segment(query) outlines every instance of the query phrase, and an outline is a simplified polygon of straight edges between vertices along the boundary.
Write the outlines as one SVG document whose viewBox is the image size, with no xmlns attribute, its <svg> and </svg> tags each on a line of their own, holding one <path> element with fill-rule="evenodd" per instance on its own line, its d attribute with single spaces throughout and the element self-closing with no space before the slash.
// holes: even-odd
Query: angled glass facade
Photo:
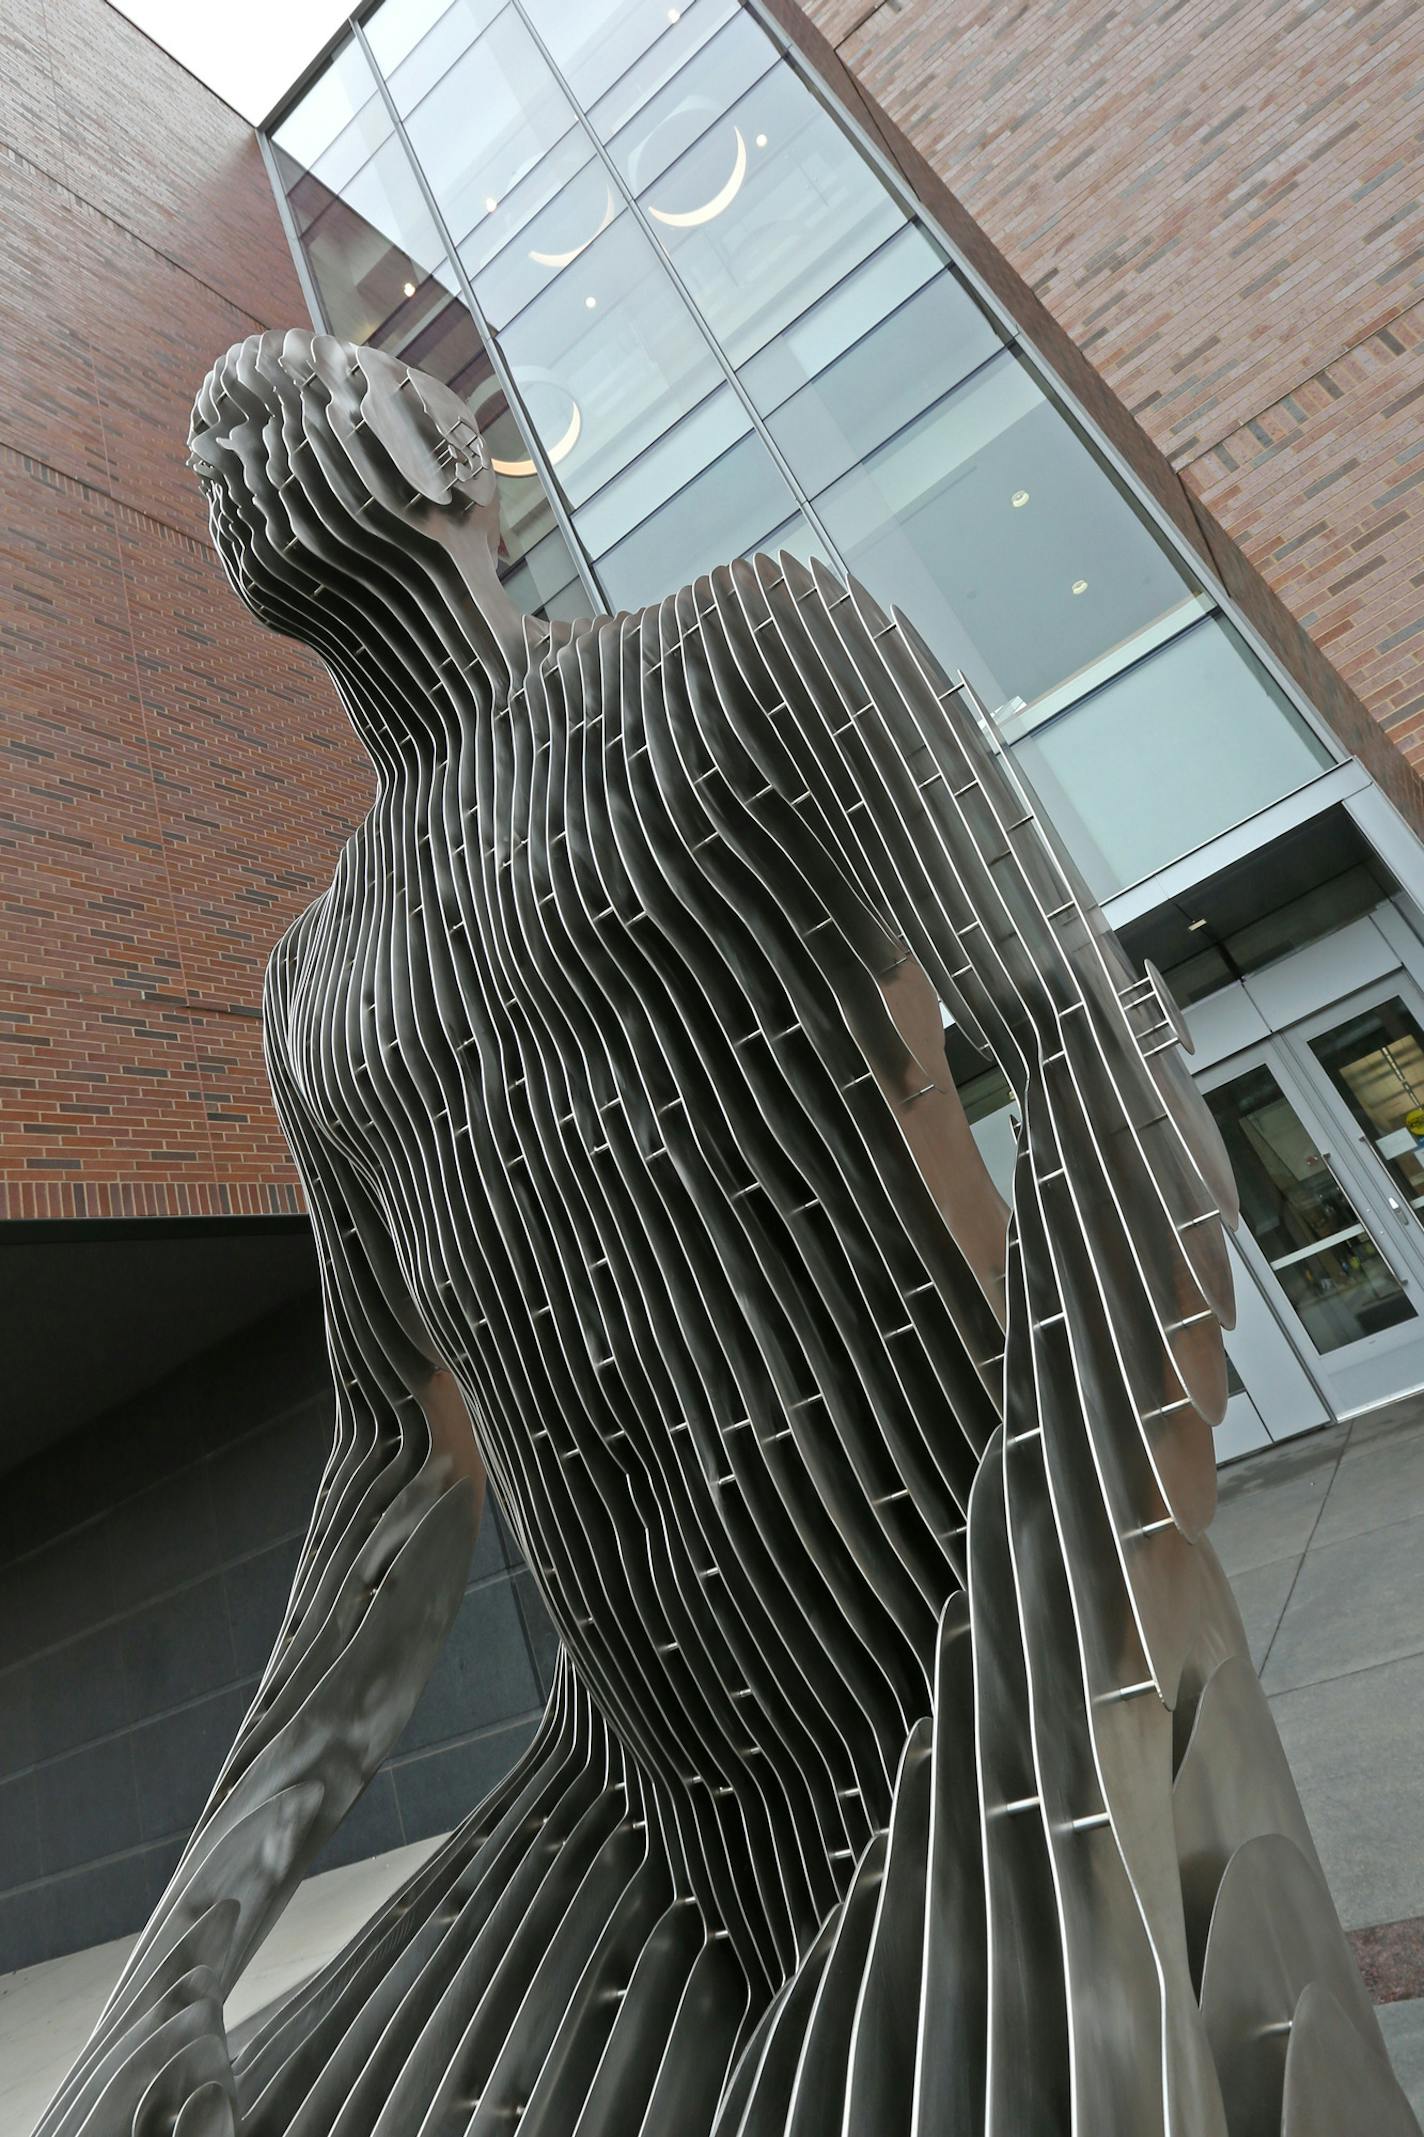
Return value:
<svg viewBox="0 0 1424 2137">
<path fill-rule="evenodd" d="M 510 592 L 527 606 L 565 615 L 648 603 L 725 558 L 768 546 L 819 554 L 907 610 L 951 669 L 962 671 L 1029 773 L 1100 896 L 1134 883 L 1307 783 L 1335 760 L 956 271 L 753 13 L 733 0 L 453 0 L 381 0 L 272 131 L 276 163 L 329 327 L 440 374 L 472 402 L 502 474 Z"/>
</svg>

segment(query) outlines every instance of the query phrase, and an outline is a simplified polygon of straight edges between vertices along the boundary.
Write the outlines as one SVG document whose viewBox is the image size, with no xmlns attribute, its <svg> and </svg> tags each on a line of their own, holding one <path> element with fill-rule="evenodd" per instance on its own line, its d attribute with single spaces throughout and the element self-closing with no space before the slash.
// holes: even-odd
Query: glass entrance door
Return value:
<svg viewBox="0 0 1424 2137">
<path fill-rule="evenodd" d="M 1344 1414 L 1424 1385 L 1424 999 L 1401 972 L 1341 1004 L 1320 1012 L 1202 1080 L 1236 1172 L 1242 1196 L 1241 1249 L 1311 1377 L 1335 1414 Z"/>
<path fill-rule="evenodd" d="M 1388 1175 L 1387 1207 L 1409 1227 L 1424 1224 L 1424 1048 L 1424 1033 L 1410 1001 L 1401 990 L 1357 1009 L 1325 1030 L 1306 1036 L 1305 1043 L 1340 1104 L 1350 1116 L 1358 1140 Z"/>
</svg>

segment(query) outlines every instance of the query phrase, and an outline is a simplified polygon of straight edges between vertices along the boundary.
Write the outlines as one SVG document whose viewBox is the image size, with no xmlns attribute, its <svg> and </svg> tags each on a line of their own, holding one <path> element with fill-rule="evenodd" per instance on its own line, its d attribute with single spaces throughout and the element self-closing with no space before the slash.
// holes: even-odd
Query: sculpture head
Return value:
<svg viewBox="0 0 1424 2137">
<path fill-rule="evenodd" d="M 213 539 L 233 587 L 264 623 L 291 636 L 306 637 L 307 595 L 335 584 L 366 600 L 378 599 L 388 548 L 406 558 L 426 545 L 452 558 L 480 606 L 503 601 L 494 567 L 499 535 L 497 484 L 483 440 L 467 407 L 446 385 L 379 350 L 353 346 L 326 335 L 295 329 L 263 333 L 236 344 L 213 366 L 195 398 L 189 438 L 190 462 L 207 492 Z"/>
</svg>

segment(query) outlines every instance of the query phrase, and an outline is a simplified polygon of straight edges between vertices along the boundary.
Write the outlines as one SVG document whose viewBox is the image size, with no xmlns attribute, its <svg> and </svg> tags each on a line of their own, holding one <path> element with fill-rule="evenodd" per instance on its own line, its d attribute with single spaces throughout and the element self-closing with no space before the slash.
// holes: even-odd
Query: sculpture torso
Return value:
<svg viewBox="0 0 1424 2137">
<path fill-rule="evenodd" d="M 944 1222 L 933 1160 L 953 1098 L 935 995 L 888 919 L 867 909 L 851 871 L 804 870 L 788 843 L 798 789 L 776 761 L 786 745 L 748 697 L 731 719 L 696 644 L 673 645 L 691 621 L 692 590 L 658 610 L 603 621 L 536 665 L 510 702 L 464 709 L 456 746 L 433 760 L 414 748 L 342 855 L 333 887 L 293 928 L 276 959 L 269 1030 L 321 1134 L 375 1209 L 433 1352 L 458 1378 L 500 1495 L 576 1666 L 623 1744 L 707 1824 L 704 1856 L 782 1855 L 793 1828 L 822 1836 L 803 1873 L 759 1906 L 742 1877 L 710 1873 L 748 1963 L 776 1979 L 832 1902 L 870 1830 L 885 1822 L 896 1768 L 915 1717 L 929 1711 L 936 1619 L 959 1580 L 969 1483 L 995 1418 L 991 1388 L 1002 1345 L 994 1304 Z M 838 1749 L 829 1760 L 803 1718 L 808 1699 L 833 1715 Z M 878 986 L 847 949 L 884 939 Z M 827 1604 L 856 1637 L 826 1641 Z M 976 1219 L 972 1177 L 965 1175 L 959 1215 Z"/>
</svg>

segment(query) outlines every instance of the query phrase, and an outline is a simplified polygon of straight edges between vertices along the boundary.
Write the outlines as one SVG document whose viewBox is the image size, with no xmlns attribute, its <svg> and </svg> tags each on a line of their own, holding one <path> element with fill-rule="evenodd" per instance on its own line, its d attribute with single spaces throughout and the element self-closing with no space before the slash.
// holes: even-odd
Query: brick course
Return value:
<svg viewBox="0 0 1424 2137">
<path fill-rule="evenodd" d="M 8 979 L 0 1015 L 0 1217 L 296 1211 L 300 1197 L 268 1100 L 257 1019 L 261 972 L 271 941 L 328 877 L 336 849 L 369 800 L 369 767 L 316 660 L 260 629 L 229 593 L 210 548 L 200 494 L 183 461 L 192 392 L 214 356 L 245 333 L 304 320 L 305 310 L 252 129 L 102 0 L 9 0 L 0 23 L 0 554 L 0 896 Z"/>
<path fill-rule="evenodd" d="M 1424 14 L 1413 0 L 1367 0 L 1347 7 L 1296 0 L 1041 0 L 1033 7 L 983 0 L 763 0 L 860 118 L 1217 570 L 1277 651 L 1415 824 L 1424 827 L 1424 578 L 1421 533 L 1424 295 Z"/>
</svg>

